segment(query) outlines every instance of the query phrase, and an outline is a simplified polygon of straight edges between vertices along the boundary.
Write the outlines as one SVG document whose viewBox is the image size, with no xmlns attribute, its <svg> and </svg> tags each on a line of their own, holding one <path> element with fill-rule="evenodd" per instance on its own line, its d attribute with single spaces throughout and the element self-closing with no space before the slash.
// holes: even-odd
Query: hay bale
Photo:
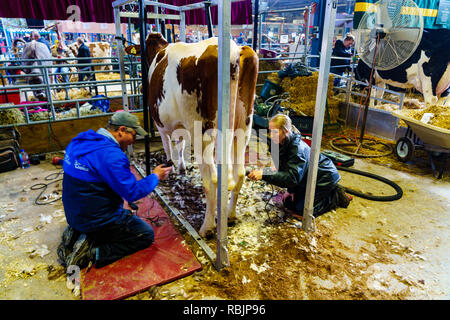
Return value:
<svg viewBox="0 0 450 320">
<path fill-rule="evenodd" d="M 314 116 L 318 77 L 318 72 L 313 72 L 311 76 L 302 76 L 291 79 L 289 77 L 285 77 L 281 82 L 281 86 L 285 92 L 288 92 L 290 96 L 289 102 L 283 102 L 281 107 L 293 109 L 297 114 L 310 116 Z M 334 77 L 330 74 L 328 85 L 327 99 L 330 116 L 332 122 L 336 122 L 339 112 L 339 100 L 333 96 L 333 85 Z"/>
<path fill-rule="evenodd" d="M 89 98 L 92 96 L 89 90 L 85 88 L 72 88 L 68 90 L 69 99 L 78 99 Z M 52 96 L 54 100 L 66 100 L 66 90 L 58 92 Z"/>
</svg>

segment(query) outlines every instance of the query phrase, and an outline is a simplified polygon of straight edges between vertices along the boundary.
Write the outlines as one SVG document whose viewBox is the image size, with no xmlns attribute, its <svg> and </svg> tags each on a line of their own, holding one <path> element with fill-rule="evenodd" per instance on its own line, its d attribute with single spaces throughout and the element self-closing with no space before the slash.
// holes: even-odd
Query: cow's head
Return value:
<svg viewBox="0 0 450 320">
<path fill-rule="evenodd" d="M 150 65 L 158 52 L 162 49 L 166 47 L 168 43 L 160 33 L 152 33 L 148 35 L 145 43 L 146 49 L 145 55 L 147 58 L 148 65 Z M 126 53 L 133 55 L 141 55 L 141 50 L 140 45 L 133 45 L 125 48 Z"/>
</svg>

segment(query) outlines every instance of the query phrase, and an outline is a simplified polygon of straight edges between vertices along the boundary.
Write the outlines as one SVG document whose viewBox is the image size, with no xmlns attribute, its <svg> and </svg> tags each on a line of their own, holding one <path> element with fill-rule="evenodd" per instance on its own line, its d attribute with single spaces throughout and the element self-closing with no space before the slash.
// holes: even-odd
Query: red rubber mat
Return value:
<svg viewBox="0 0 450 320">
<path fill-rule="evenodd" d="M 166 213 L 156 200 L 146 197 L 136 202 L 139 207 L 137 214 L 151 225 L 155 232 L 155 242 L 149 248 L 136 252 L 100 269 L 93 267 L 89 270 L 83 269 L 81 275 L 81 292 L 83 300 L 112 300 L 125 298 L 147 289 L 154 285 L 164 284 L 183 277 L 202 269 L 202 267 L 185 243 L 183 238 L 170 221 Z M 146 217 L 157 222 L 151 223 Z"/>
</svg>

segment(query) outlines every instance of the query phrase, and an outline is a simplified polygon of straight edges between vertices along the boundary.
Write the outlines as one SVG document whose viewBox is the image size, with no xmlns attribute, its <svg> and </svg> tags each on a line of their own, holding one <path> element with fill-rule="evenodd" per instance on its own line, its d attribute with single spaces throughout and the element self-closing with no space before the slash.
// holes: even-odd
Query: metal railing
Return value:
<svg viewBox="0 0 450 320">
<path fill-rule="evenodd" d="M 2 98 L 4 105 L 0 105 L 0 118 L 5 119 L 7 115 L 1 114 L 9 109 L 19 109 L 23 114 L 24 120 L 16 123 L 0 123 L 0 127 L 6 127 L 45 123 L 52 121 L 62 121 L 103 116 L 112 114 L 112 112 L 102 112 L 98 114 L 82 114 L 81 109 L 86 102 L 92 102 L 107 99 L 111 101 L 115 99 L 122 99 L 121 79 L 113 79 L 97 80 L 98 75 L 114 73 L 119 74 L 118 65 L 118 57 L 90 57 L 91 63 L 82 63 L 86 58 L 71 58 L 57 58 L 37 60 L 33 59 L 12 59 L 0 61 L 0 99 Z M 140 85 L 141 79 L 139 75 L 140 63 L 139 59 L 133 56 L 128 56 L 124 64 L 128 69 L 128 77 L 125 81 L 127 88 L 128 96 L 132 98 L 130 112 L 137 112 L 142 111 L 142 96 L 140 92 Z M 69 117 L 66 113 L 58 112 L 58 106 L 72 104 L 76 110 L 75 115 Z M 70 99 L 71 89 L 84 89 L 89 90 L 89 96 Z M 20 94 L 20 104 L 10 104 L 11 93 Z M 87 79 L 82 81 L 70 81 L 70 77 L 74 77 L 86 74 Z M 32 69 L 38 73 L 28 74 L 15 74 L 17 70 L 25 70 Z M 39 97 L 45 96 L 46 101 L 30 101 L 30 96 Z M 41 83 L 28 83 L 32 77 L 40 79 Z M 46 112 L 48 114 L 35 117 L 32 113 Z M 57 77 L 63 77 L 67 81 L 57 82 Z M 99 67 L 109 67 L 108 70 L 94 70 Z M 36 64 L 34 65 L 23 65 L 24 62 Z M 119 94 L 110 95 L 109 92 L 119 92 Z M 80 68 L 88 68 L 91 70 L 84 70 Z M 66 99 L 61 99 L 63 94 Z M 37 119 L 42 117 L 46 120 Z M 42 64 L 46 62 L 51 64 Z M 22 65 L 13 65 L 18 63 Z"/>
</svg>

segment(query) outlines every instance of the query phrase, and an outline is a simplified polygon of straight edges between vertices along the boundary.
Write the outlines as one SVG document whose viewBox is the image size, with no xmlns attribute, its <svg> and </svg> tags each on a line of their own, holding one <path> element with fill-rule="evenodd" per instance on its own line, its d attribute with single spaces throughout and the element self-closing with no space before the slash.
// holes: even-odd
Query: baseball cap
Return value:
<svg viewBox="0 0 450 320">
<path fill-rule="evenodd" d="M 113 125 L 124 126 L 129 127 L 127 128 L 132 128 L 136 131 L 137 135 L 144 136 L 148 135 L 148 134 L 139 124 L 139 119 L 134 115 L 128 112 L 124 111 L 115 113 L 111 118 L 110 117 L 109 123 Z"/>
</svg>

